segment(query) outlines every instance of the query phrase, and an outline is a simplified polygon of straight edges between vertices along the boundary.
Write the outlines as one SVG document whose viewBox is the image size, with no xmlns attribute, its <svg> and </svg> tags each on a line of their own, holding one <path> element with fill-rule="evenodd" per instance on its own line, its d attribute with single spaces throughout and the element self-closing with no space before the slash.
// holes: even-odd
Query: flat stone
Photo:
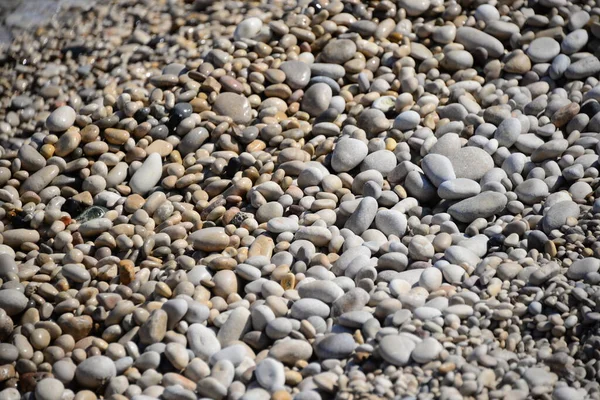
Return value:
<svg viewBox="0 0 600 400">
<path fill-rule="evenodd" d="M 28 171 L 35 172 L 46 166 L 46 159 L 34 148 L 31 145 L 25 144 L 18 150 L 18 157 L 21 161 L 21 167 Z"/>
<path fill-rule="evenodd" d="M 261 386 L 269 391 L 273 391 L 280 388 L 283 388 L 285 383 L 285 370 L 283 364 L 271 358 L 266 358 L 258 363 L 255 370 L 256 379 Z"/>
<path fill-rule="evenodd" d="M 546 212 L 542 221 L 544 231 L 548 233 L 565 225 L 568 217 L 578 218 L 580 214 L 579 206 L 574 201 L 561 201 L 551 206 Z"/>
<path fill-rule="evenodd" d="M 461 201 L 453 205 L 448 209 L 448 213 L 454 218 L 461 222 L 469 223 L 478 218 L 486 218 L 501 212 L 505 207 L 508 201 L 505 195 L 497 192 L 483 192 L 483 193 Z"/>
<path fill-rule="evenodd" d="M 375 219 L 376 228 L 386 235 L 395 235 L 401 238 L 405 234 L 407 227 L 407 219 L 406 215 L 400 212 L 395 210 L 390 210 L 382 209 L 377 212 Z"/>
<path fill-rule="evenodd" d="M 138 333 L 141 343 L 148 345 L 162 341 L 167 331 L 168 315 L 163 309 L 156 309 L 151 313 L 149 317 L 142 325 Z"/>
<path fill-rule="evenodd" d="M 437 192 L 438 196 L 443 199 L 454 200 L 459 200 L 475 196 L 481 192 L 481 187 L 476 181 L 465 178 L 456 178 L 458 179 L 448 180 L 439 185 Z"/>
<path fill-rule="evenodd" d="M 501 122 L 494 134 L 494 138 L 498 141 L 499 145 L 509 148 L 516 142 L 521 132 L 521 124 L 517 118 L 510 118 Z"/>
<path fill-rule="evenodd" d="M 555 39 L 548 37 L 541 37 L 533 40 L 530 44 L 527 50 L 527 54 L 532 61 L 536 63 L 542 63 L 551 61 L 555 57 L 560 53 L 560 45 Z"/>
</svg>

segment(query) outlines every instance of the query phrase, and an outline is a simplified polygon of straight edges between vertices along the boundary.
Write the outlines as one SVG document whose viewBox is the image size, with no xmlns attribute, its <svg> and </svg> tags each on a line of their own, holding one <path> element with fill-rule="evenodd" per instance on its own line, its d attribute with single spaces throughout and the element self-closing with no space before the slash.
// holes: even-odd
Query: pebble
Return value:
<svg viewBox="0 0 600 400">
<path fill-rule="evenodd" d="M 404 366 L 409 362 L 411 355 L 416 346 L 415 342 L 408 338 L 400 335 L 387 335 L 380 340 L 378 349 L 383 359 L 393 365 L 398 366 Z"/>
<path fill-rule="evenodd" d="M 527 49 L 527 54 L 532 61 L 536 63 L 542 63 L 551 61 L 555 57 L 560 53 L 561 47 L 559 43 L 553 38 L 549 37 L 541 37 L 532 41 Z"/>
<path fill-rule="evenodd" d="M 104 356 L 99 355 L 88 358 L 80 363 L 76 368 L 75 375 L 77 382 L 84 387 L 92 389 L 96 389 L 110 381 L 110 380 L 116 376 L 116 370 L 115 365 L 111 359 Z"/>
<path fill-rule="evenodd" d="M 472 51 L 478 48 L 482 48 L 485 49 L 490 57 L 500 57 L 504 51 L 504 47 L 500 41 L 492 36 L 482 31 L 469 27 L 464 26 L 457 29 L 456 41 L 464 46 L 467 51 Z"/>
<path fill-rule="evenodd" d="M 229 117 L 237 124 L 248 125 L 252 120 L 252 115 L 250 103 L 248 101 L 244 96 L 229 92 L 219 94 L 215 100 L 213 107 L 214 111 L 218 114 Z"/>
<path fill-rule="evenodd" d="M 72 399 L 213 399 L 438 398 L 597 398 L 597 338 L 589 329 L 600 317 L 595 305 L 600 272 L 597 187 L 600 116 L 596 43 L 598 6 L 563 0 L 542 0 L 533 7 L 522 2 L 444 2 L 427 0 L 387 2 L 304 1 L 294 5 L 174 0 L 149 9 L 146 4 L 120 4 L 118 11 L 101 2 L 59 9 L 52 21 L 19 28 L 27 19 L 11 10 L 6 18 L 12 36 L 1 44 L 0 58 L 12 64 L 1 70 L 0 113 L 0 364 L 1 398 Z"/>
<path fill-rule="evenodd" d="M 72 127 L 75 121 L 77 115 L 75 110 L 72 107 L 64 105 L 59 107 L 50 114 L 46 120 L 46 125 L 47 129 L 51 132 L 63 132 Z"/>
<path fill-rule="evenodd" d="M 131 188 L 134 193 L 142 194 L 143 195 L 149 192 L 160 180 L 162 173 L 162 163 L 161 156 L 157 153 L 151 153 L 144 162 L 131 178 L 129 183 Z"/>
<path fill-rule="evenodd" d="M 332 99 L 332 90 L 326 83 L 316 83 L 309 88 L 304 94 L 302 102 L 302 109 L 312 116 L 317 116 L 327 110 Z"/>
<path fill-rule="evenodd" d="M 346 138 L 338 142 L 335 146 L 332 156 L 331 164 L 333 169 L 337 172 L 346 172 L 351 170 L 360 164 L 364 160 L 368 153 L 368 148 L 362 141 L 350 138 Z"/>
</svg>

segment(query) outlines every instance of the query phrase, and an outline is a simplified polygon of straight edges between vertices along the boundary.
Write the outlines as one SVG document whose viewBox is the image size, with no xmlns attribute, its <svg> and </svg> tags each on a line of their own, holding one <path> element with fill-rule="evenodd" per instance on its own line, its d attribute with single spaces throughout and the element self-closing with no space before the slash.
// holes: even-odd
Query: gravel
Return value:
<svg viewBox="0 0 600 400">
<path fill-rule="evenodd" d="M 469 398 L 600 399 L 598 341 L 600 262 L 598 218 L 600 104 L 597 6 L 565 0 L 541 0 L 534 5 L 521 2 L 349 1 L 175 1 L 165 2 L 93 2 L 55 7 L 53 20 L 25 21 L 12 0 L 2 22 L 23 31 L 0 46 L 0 399 L 242 399 L 311 400 Z"/>
</svg>

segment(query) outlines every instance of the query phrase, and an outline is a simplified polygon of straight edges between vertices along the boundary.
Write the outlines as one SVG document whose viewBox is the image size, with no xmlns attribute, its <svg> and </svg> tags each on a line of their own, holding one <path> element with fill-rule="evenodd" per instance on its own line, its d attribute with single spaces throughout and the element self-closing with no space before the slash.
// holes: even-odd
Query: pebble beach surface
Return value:
<svg viewBox="0 0 600 400">
<path fill-rule="evenodd" d="M 105 0 L 74 12 L 65 7 L 50 23 L 27 30 L 0 50 L 0 400 L 193 399 L 239 400 L 512 399 L 575 400 L 600 399 L 600 50 L 600 9 L 594 1 L 560 0 L 504 1 L 378 0 L 253 1 Z"/>
</svg>

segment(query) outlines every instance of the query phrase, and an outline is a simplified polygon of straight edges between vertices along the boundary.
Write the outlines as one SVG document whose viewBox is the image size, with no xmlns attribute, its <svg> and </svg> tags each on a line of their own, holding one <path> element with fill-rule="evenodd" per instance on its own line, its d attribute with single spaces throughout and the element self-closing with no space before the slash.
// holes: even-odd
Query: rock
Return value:
<svg viewBox="0 0 600 400">
<path fill-rule="evenodd" d="M 168 315 L 163 309 L 156 309 L 151 313 L 149 317 L 142 325 L 138 333 L 140 338 L 140 342 L 148 345 L 162 341 L 167 331 Z"/>
<path fill-rule="evenodd" d="M 456 178 L 458 179 L 449 180 L 442 183 L 438 188 L 437 193 L 440 198 L 451 200 L 459 200 L 475 196 L 481 192 L 481 187 L 476 181 L 464 178 Z"/>
<path fill-rule="evenodd" d="M 289 339 L 282 339 L 274 344 L 268 352 L 268 356 L 288 365 L 293 365 L 300 360 L 308 360 L 312 355 L 313 351 L 311 345 L 307 342 L 303 340 Z"/>
<path fill-rule="evenodd" d="M 20 291 L 13 289 L 4 289 L 0 291 L 0 308 L 5 311 L 8 316 L 13 316 L 17 315 L 23 311 L 27 308 L 28 301 L 27 297 Z"/>
<path fill-rule="evenodd" d="M 10 279 L 6 279 L 14 276 L 18 273 L 18 269 L 13 255 L 0 253 L 0 278 L 6 280 Z"/>
<path fill-rule="evenodd" d="M 494 138 L 498 141 L 499 145 L 509 148 L 514 144 L 515 144 L 521 132 L 521 125 L 518 119 L 514 118 L 510 118 L 501 122 L 494 134 Z"/>
<path fill-rule="evenodd" d="M 291 317 L 299 320 L 306 319 L 312 316 L 318 316 L 322 318 L 326 318 L 329 316 L 330 310 L 329 306 L 323 302 L 319 300 L 311 298 L 304 298 L 294 302 L 291 308 Z"/>
<path fill-rule="evenodd" d="M 285 73 L 286 77 L 286 83 L 293 89 L 301 89 L 307 86 L 310 80 L 311 76 L 311 71 L 309 65 L 301 61 L 295 61 L 286 61 L 281 64 L 280 69 Z"/>
<path fill-rule="evenodd" d="M 207 252 L 215 252 L 224 250 L 229 244 L 229 236 L 225 233 L 224 228 L 218 227 L 211 227 L 198 230 L 189 235 L 187 239 L 189 243 L 191 243 L 194 249 Z"/>
<path fill-rule="evenodd" d="M 325 62 L 333 64 L 338 64 L 340 65 L 353 58 L 357 50 L 356 45 L 352 40 L 346 39 L 339 39 L 335 40 L 332 40 L 322 49 L 321 56 Z"/>
<path fill-rule="evenodd" d="M 527 54 L 532 61 L 536 63 L 542 63 L 551 61 L 555 57 L 560 53 L 560 44 L 554 39 L 550 37 L 541 37 L 533 40 L 530 44 L 527 50 Z"/>
<path fill-rule="evenodd" d="M 35 391 L 35 396 L 36 400 L 60 400 L 62 396 L 64 390 L 64 386 L 62 382 L 56 379 L 50 378 L 45 378 L 40 381 L 36 384 Z"/>
<path fill-rule="evenodd" d="M 450 160 L 454 169 L 454 172 L 457 178 L 465 178 L 478 181 L 490 170 L 494 168 L 494 162 L 491 156 L 482 149 L 474 147 L 464 147 L 457 151 L 447 156 Z"/>
<path fill-rule="evenodd" d="M 421 163 L 424 172 L 428 179 L 438 188 L 443 182 L 455 179 L 456 178 L 451 161 L 445 156 L 438 154 L 428 154 L 423 159 Z"/>
<path fill-rule="evenodd" d="M 395 235 L 401 238 L 405 234 L 407 227 L 407 220 L 406 216 L 402 213 L 395 210 L 390 210 L 382 209 L 377 212 L 375 219 L 376 228 L 386 235 Z"/>
<path fill-rule="evenodd" d="M 462 26 L 457 30 L 456 41 L 464 46 L 466 50 L 473 51 L 478 48 L 483 48 L 488 52 L 488 56 L 494 58 L 499 58 L 504 52 L 504 47 L 500 41 L 492 36 L 486 33 L 470 27 Z"/>
<path fill-rule="evenodd" d="M 412 16 L 418 16 L 422 14 L 427 11 L 430 6 L 430 0 L 417 0 L 413 1 L 409 0 L 401 0 L 398 2 L 398 6 L 406 10 L 407 15 Z"/>
<path fill-rule="evenodd" d="M 393 128 L 398 130 L 405 131 L 413 130 L 420 124 L 421 118 L 419 114 L 415 111 L 409 110 L 410 111 L 405 111 L 399 114 L 394 120 L 393 124 Z"/>
<path fill-rule="evenodd" d="M 248 125 L 252 120 L 252 110 L 249 102 L 246 97 L 230 92 L 226 92 L 218 95 L 213 105 L 213 109 L 217 114 L 229 117 L 237 124 Z"/>
<path fill-rule="evenodd" d="M 137 193 L 143 195 L 147 194 L 159 181 L 162 175 L 162 163 L 161 156 L 157 153 L 151 153 L 137 171 L 133 175 L 129 182 L 129 184 L 132 189 L 133 193 Z"/>
<path fill-rule="evenodd" d="M 232 311 L 227 320 L 221 327 L 218 332 L 217 337 L 222 347 L 226 347 L 235 341 L 239 340 L 245 332 L 246 333 L 250 328 L 250 312 L 247 308 L 239 307 Z"/>
<path fill-rule="evenodd" d="M 315 348 L 315 352 L 320 359 L 343 359 L 349 357 L 353 352 L 356 346 L 354 339 L 350 333 L 340 333 L 336 334 L 328 335 L 318 342 Z"/>
<path fill-rule="evenodd" d="M 437 339 L 430 337 L 425 339 L 421 342 L 417 344 L 411 354 L 412 359 L 417 362 L 423 364 L 430 362 L 436 359 L 439 355 L 443 349 L 443 347 Z"/>
<path fill-rule="evenodd" d="M 422 287 L 431 292 L 437 290 L 442 284 L 443 276 L 440 270 L 432 267 L 433 268 L 426 268 L 421 275 L 419 279 L 419 286 Z"/>
<path fill-rule="evenodd" d="M 252 39 L 259 34 L 263 26 L 262 22 L 259 18 L 255 17 L 250 17 L 245 19 L 237 25 L 234 34 L 234 39 L 238 41 L 244 39 Z"/>
<path fill-rule="evenodd" d="M 329 108 L 332 97 L 332 90 L 326 83 L 317 83 L 309 87 L 309 88 L 305 93 L 302 100 L 301 108 L 312 116 L 317 116 L 319 115 Z"/>
<path fill-rule="evenodd" d="M 72 107 L 68 106 L 60 106 L 50 114 L 46 120 L 46 125 L 47 129 L 51 132 L 61 132 L 66 130 L 73 126 L 77 115 L 75 111 Z"/>
<path fill-rule="evenodd" d="M 412 353 L 416 346 L 415 342 L 404 336 L 398 335 L 386 335 L 380 340 L 378 350 L 379 348 L 379 353 L 384 360 L 395 366 L 405 366 L 409 361 Z"/>
<path fill-rule="evenodd" d="M 435 252 L 434 248 L 430 241 L 426 237 L 419 235 L 415 235 L 412 239 L 409 244 L 408 249 L 409 255 L 413 260 L 428 261 L 434 256 Z"/>
<path fill-rule="evenodd" d="M 590 56 L 579 60 L 569 65 L 565 72 L 565 76 L 569 79 L 575 80 L 579 80 L 597 74 L 600 70 L 600 60 L 594 56 Z"/>
<path fill-rule="evenodd" d="M 527 368 L 523 374 L 523 377 L 528 384 L 532 387 L 552 387 L 558 379 L 558 378 L 555 374 L 538 367 Z"/>
<path fill-rule="evenodd" d="M 552 394 L 552 400 L 583 400 L 587 397 L 587 392 L 583 389 L 577 389 L 566 386 L 561 386 L 563 387 L 556 388 Z"/>
<path fill-rule="evenodd" d="M 189 347 L 195 355 L 205 361 L 207 361 L 215 354 L 221 350 L 221 345 L 214 332 L 214 331 L 199 323 L 191 324 L 186 333 Z"/>
<path fill-rule="evenodd" d="M 569 267 L 566 276 L 570 279 L 576 280 L 580 280 L 584 278 L 587 274 L 592 273 L 598 272 L 600 269 L 600 260 L 595 258 L 585 258 L 576 261 Z M 0 295 L 2 292 L 0 290 Z"/>
<path fill-rule="evenodd" d="M 334 302 L 337 298 L 341 297 L 344 293 L 343 289 L 331 281 L 314 280 L 316 281 L 303 283 L 297 287 L 298 293 L 301 298 L 310 298 L 317 299 L 325 303 L 330 304 Z"/>
<path fill-rule="evenodd" d="M 549 234 L 553 229 L 558 229 L 564 225 L 565 225 L 568 217 L 578 218 L 580 214 L 579 206 L 575 202 L 569 201 L 562 201 L 551 206 L 546 212 L 542 222 L 544 231 Z"/>
<path fill-rule="evenodd" d="M 529 205 L 541 202 L 543 200 L 547 197 L 549 193 L 549 189 L 547 185 L 544 181 L 540 179 L 533 178 L 525 181 L 521 183 L 516 187 L 515 192 L 520 200 L 524 203 Z"/>
<path fill-rule="evenodd" d="M 562 53 L 569 55 L 575 53 L 579 51 L 587 44 L 588 40 L 588 32 L 584 29 L 578 29 L 573 31 L 566 36 L 561 43 L 561 47 Z"/>
<path fill-rule="evenodd" d="M 376 216 L 378 206 L 377 202 L 378 201 L 371 197 L 364 197 L 361 201 L 355 211 L 347 221 L 344 227 L 359 235 L 369 228 Z"/>
<path fill-rule="evenodd" d="M 19 149 L 18 153 L 18 157 L 21 161 L 21 167 L 26 170 L 31 172 L 35 172 L 46 166 L 46 159 L 35 149 L 30 145 L 25 144 Z"/>
<path fill-rule="evenodd" d="M 271 358 L 266 358 L 258 363 L 255 370 L 255 375 L 258 382 L 262 387 L 270 391 L 273 391 L 283 387 L 285 383 L 285 372 L 283 364 Z"/>
<path fill-rule="evenodd" d="M 27 178 L 20 188 L 20 192 L 23 193 L 29 191 L 37 193 L 41 192 L 45 188 L 58 176 L 59 172 L 59 168 L 55 165 L 47 165 Z"/>
<path fill-rule="evenodd" d="M 107 383 L 116 376 L 116 370 L 114 362 L 109 358 L 105 356 L 94 356 L 88 358 L 79 364 L 75 372 L 76 381 L 85 388 L 95 389 Z"/>
<path fill-rule="evenodd" d="M 505 195 L 497 192 L 483 192 L 483 193 L 461 201 L 453 205 L 448 209 L 448 213 L 454 218 L 462 222 L 469 223 L 478 218 L 486 218 L 499 213 L 504 209 L 507 203 L 507 199 Z"/>
</svg>

